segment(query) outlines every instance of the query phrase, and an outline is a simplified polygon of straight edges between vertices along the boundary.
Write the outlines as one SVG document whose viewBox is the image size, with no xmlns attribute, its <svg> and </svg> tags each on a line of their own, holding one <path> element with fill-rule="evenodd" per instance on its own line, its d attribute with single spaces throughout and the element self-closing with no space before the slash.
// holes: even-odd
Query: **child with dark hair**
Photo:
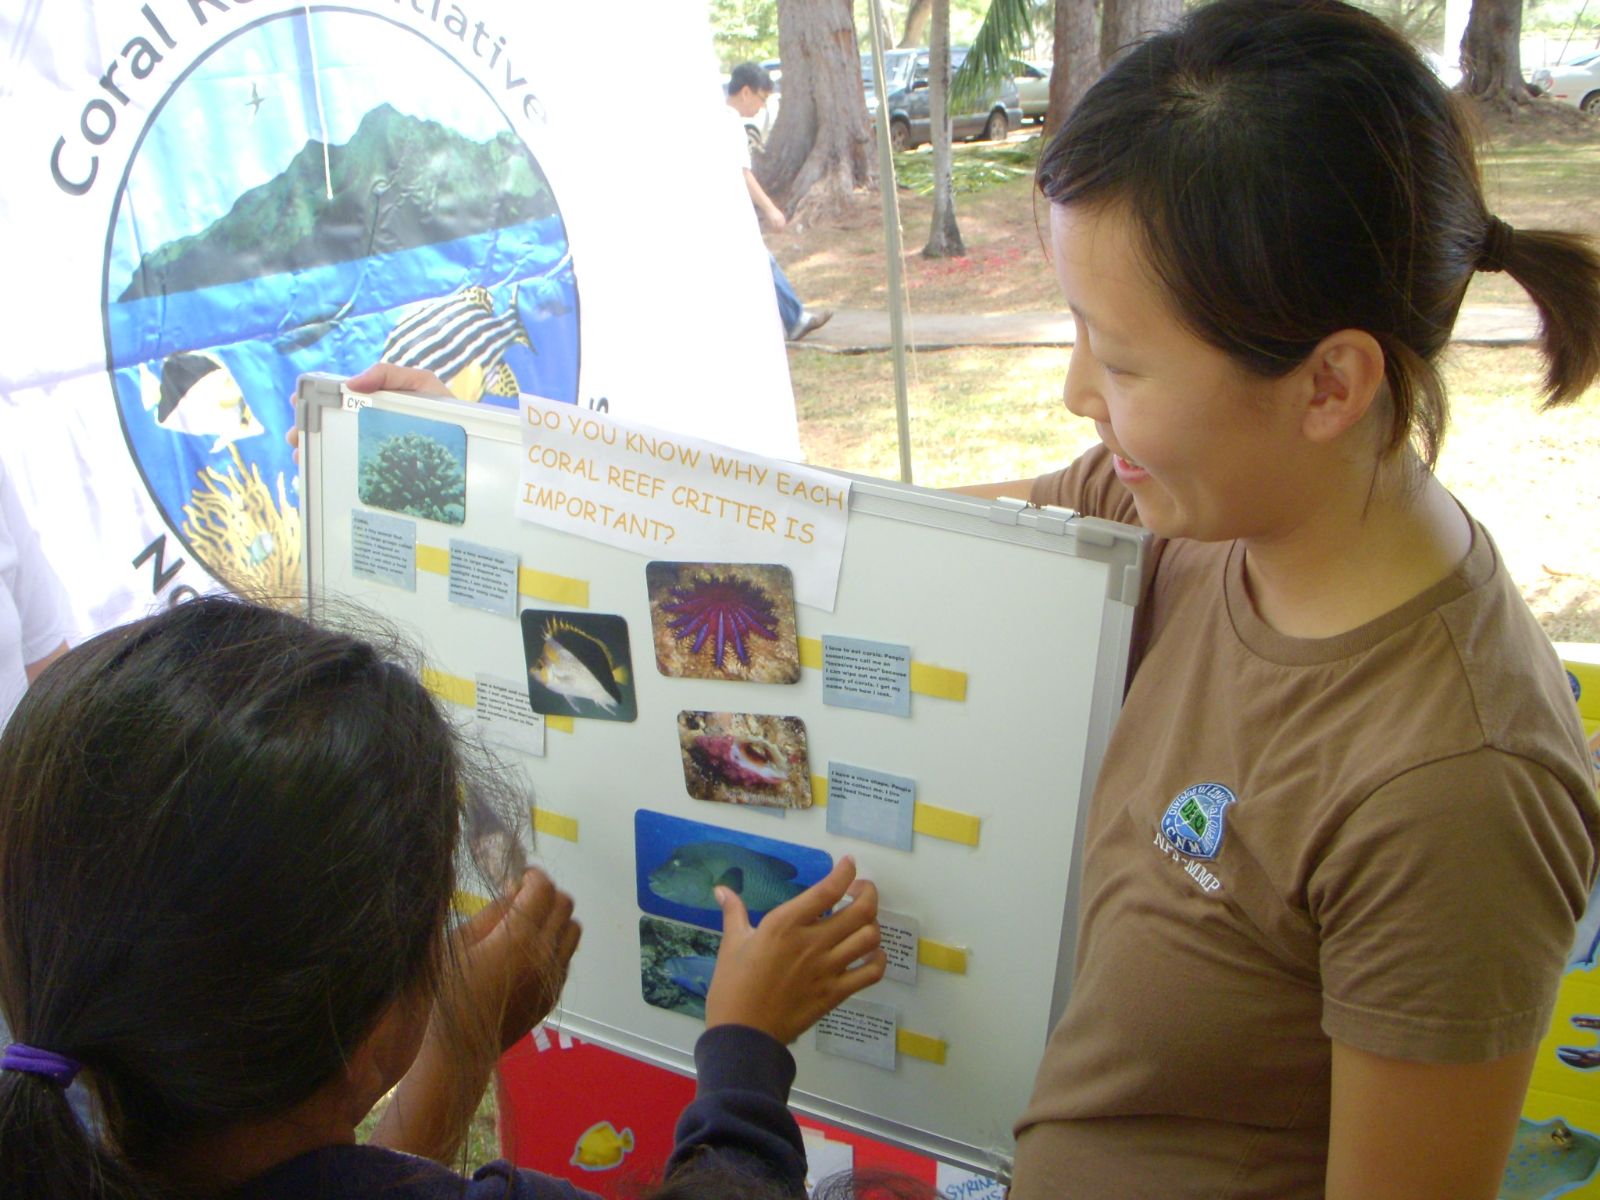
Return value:
<svg viewBox="0 0 1600 1200">
<path fill-rule="evenodd" d="M 1447 420 L 1437 361 L 1475 271 L 1505 271 L 1530 293 L 1542 317 L 1547 407 L 1577 398 L 1600 370 L 1600 260 L 1584 238 L 1512 228 L 1487 210 L 1464 118 L 1416 52 L 1378 19 L 1333 0 L 1218 0 L 1129 51 L 1086 95 L 1040 158 L 1057 275 L 1077 327 L 1064 403 L 1096 424 L 1104 445 L 1055 475 L 990 489 L 1145 526 L 1155 536 L 1129 686 L 1086 820 L 1076 982 L 1019 1126 L 1013 1197 L 1493 1200 L 1530 1073 L 1596 867 L 1600 813 L 1575 711 L 1554 652 L 1513 585 L 1492 540 L 1430 473 Z"/>
<path fill-rule="evenodd" d="M 498 1053 L 550 1011 L 579 938 L 570 899 L 534 870 L 468 924 L 448 934 L 463 796 L 493 793 L 416 677 L 387 650 L 264 607 L 211 597 L 101 635 L 65 655 L 28 692 L 0 741 L 0 1005 L 18 1040 L 0 1059 L 0 1193 L 10 1200 L 159 1198 L 580 1197 L 570 1183 L 493 1162 L 469 1181 L 431 1159 L 449 1159 Z M 697 1054 L 700 1093 L 681 1119 L 668 1194 L 736 1197 L 803 1196 L 804 1150 L 785 1103 L 794 1068 L 785 1046 L 834 1005 L 882 976 L 874 891 L 844 858 L 827 878 L 751 927 L 738 897 L 720 888 L 726 931 Z M 76 1076 L 89 1084 L 101 1126 L 92 1134 L 74 1117 L 63 1091 Z M 370 1145 L 355 1145 L 355 1126 L 391 1087 L 396 1091 Z"/>
</svg>

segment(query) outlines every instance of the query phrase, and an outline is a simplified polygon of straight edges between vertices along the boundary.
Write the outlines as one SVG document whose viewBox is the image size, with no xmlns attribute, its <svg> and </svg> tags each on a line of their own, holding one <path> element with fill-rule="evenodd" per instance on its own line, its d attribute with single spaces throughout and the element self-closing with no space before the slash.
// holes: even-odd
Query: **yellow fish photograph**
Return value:
<svg viewBox="0 0 1600 1200">
<path fill-rule="evenodd" d="M 591 1126 L 581 1134 L 576 1143 L 570 1164 L 586 1171 L 594 1172 L 611 1170 L 621 1165 L 626 1157 L 634 1148 L 634 1136 L 631 1129 L 625 1128 L 619 1132 L 610 1121 L 601 1121 Z"/>
</svg>

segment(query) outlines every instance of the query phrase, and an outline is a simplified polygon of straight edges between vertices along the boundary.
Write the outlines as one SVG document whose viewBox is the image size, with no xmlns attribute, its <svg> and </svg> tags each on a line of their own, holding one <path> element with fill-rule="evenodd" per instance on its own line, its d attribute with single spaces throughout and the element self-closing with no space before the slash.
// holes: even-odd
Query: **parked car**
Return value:
<svg viewBox="0 0 1600 1200">
<path fill-rule="evenodd" d="M 1012 65 L 1014 78 L 1018 89 L 1022 120 L 1035 120 L 1043 124 L 1047 113 L 1052 64 L 1031 63 L 1020 60 L 1013 60 Z"/>
<path fill-rule="evenodd" d="M 1592 115 L 1600 115 L 1600 50 L 1576 59 L 1572 63 L 1536 70 L 1529 81 L 1551 100 L 1573 106 Z"/>
<path fill-rule="evenodd" d="M 929 50 L 925 48 L 887 50 L 884 56 L 891 143 L 898 152 L 930 141 L 929 92 Z M 1008 77 L 973 110 L 952 117 L 953 137 L 960 139 L 982 138 L 993 141 L 1004 141 L 1011 128 L 1021 125 L 1023 118 L 1016 82 Z M 869 118 L 876 123 L 878 103 L 871 55 L 862 55 L 862 76 Z M 953 47 L 951 53 L 952 74 L 965 59 L 968 47 Z"/>
</svg>

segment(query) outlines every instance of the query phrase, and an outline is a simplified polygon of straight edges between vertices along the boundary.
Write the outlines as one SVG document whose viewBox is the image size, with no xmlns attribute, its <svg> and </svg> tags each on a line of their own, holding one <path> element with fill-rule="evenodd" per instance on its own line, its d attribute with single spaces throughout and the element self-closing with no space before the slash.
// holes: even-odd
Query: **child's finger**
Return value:
<svg viewBox="0 0 1600 1200">
<path fill-rule="evenodd" d="M 853 858 L 847 855 L 839 859 L 827 876 L 798 895 L 772 910 L 767 919 L 778 918 L 778 923 L 809 924 L 818 920 L 845 897 L 855 879 L 856 864 Z"/>
<path fill-rule="evenodd" d="M 825 947 L 838 944 L 864 928 L 877 929 L 877 893 L 874 884 L 863 881 L 859 894 L 852 902 L 837 909 L 815 925 L 815 932 L 821 946 Z"/>
<path fill-rule="evenodd" d="M 878 924 L 874 923 L 857 929 L 827 952 L 821 961 L 829 972 L 841 972 L 858 960 L 864 959 L 878 949 L 881 943 L 881 933 Z"/>
<path fill-rule="evenodd" d="M 479 910 L 457 926 L 453 934 L 462 948 L 469 948 L 479 943 L 499 926 L 511 907 L 516 893 L 513 887 L 508 885 L 500 896 L 488 901 Z"/>
<path fill-rule="evenodd" d="M 886 970 L 887 960 L 885 952 L 881 948 L 874 951 L 859 965 L 848 969 L 838 975 L 831 990 L 830 1009 L 856 993 L 882 980 Z"/>
<path fill-rule="evenodd" d="M 730 938 L 737 938 L 751 933 L 748 911 L 741 897 L 729 888 L 720 886 L 713 890 L 722 912 L 723 922 L 724 945 L 728 944 Z"/>
<path fill-rule="evenodd" d="M 525 932 L 545 933 L 554 931 L 551 927 L 564 904 L 568 917 L 571 911 L 571 899 L 559 890 L 547 874 L 534 866 L 524 870 L 512 902 L 512 908 Z"/>
<path fill-rule="evenodd" d="M 570 921 L 561 932 L 557 948 L 557 961 L 564 968 L 570 963 L 581 941 L 582 925 L 576 921 Z"/>
</svg>

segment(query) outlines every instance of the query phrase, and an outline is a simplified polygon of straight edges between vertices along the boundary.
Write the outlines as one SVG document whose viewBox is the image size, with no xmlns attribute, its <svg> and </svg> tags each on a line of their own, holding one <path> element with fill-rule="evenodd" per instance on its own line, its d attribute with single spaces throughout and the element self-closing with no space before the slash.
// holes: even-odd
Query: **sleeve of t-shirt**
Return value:
<svg viewBox="0 0 1600 1200">
<path fill-rule="evenodd" d="M 1311 917 L 1320 930 L 1324 1031 L 1333 1039 L 1381 1056 L 1435 1063 L 1487 1061 L 1537 1044 L 1547 1027 L 1561 977 L 1595 872 L 1595 841 L 1580 805 L 1549 769 L 1531 760 L 1486 748 L 1413 769 L 1375 792 L 1343 822 L 1310 877 L 1307 894 Z"/>
<path fill-rule="evenodd" d="M 712 1166 L 754 1176 L 803 1198 L 806 1164 L 800 1130 L 786 1104 L 796 1069 L 787 1048 L 766 1034 L 749 1027 L 730 1025 L 709 1029 L 696 1043 L 697 1095 L 677 1122 L 675 1149 L 668 1166 L 668 1175 L 688 1165 Z"/>
<path fill-rule="evenodd" d="M 4 470 L 0 468 L 0 539 L 9 540 L 16 558 L 0 579 L 0 584 L 10 593 L 19 617 L 22 660 L 26 666 L 41 660 L 70 636 L 73 626 L 68 599 L 64 589 L 42 552 L 37 535 L 28 521 L 19 497 Z M 0 562 L 12 557 L 0 553 Z"/>
<path fill-rule="evenodd" d="M 1105 446 L 1097 446 L 1086 452 L 1066 468 L 1037 477 L 1033 484 L 1030 499 L 1035 504 L 1069 508 L 1083 515 L 1137 525 L 1139 521 L 1132 495 L 1115 475 L 1110 451 Z"/>
</svg>

